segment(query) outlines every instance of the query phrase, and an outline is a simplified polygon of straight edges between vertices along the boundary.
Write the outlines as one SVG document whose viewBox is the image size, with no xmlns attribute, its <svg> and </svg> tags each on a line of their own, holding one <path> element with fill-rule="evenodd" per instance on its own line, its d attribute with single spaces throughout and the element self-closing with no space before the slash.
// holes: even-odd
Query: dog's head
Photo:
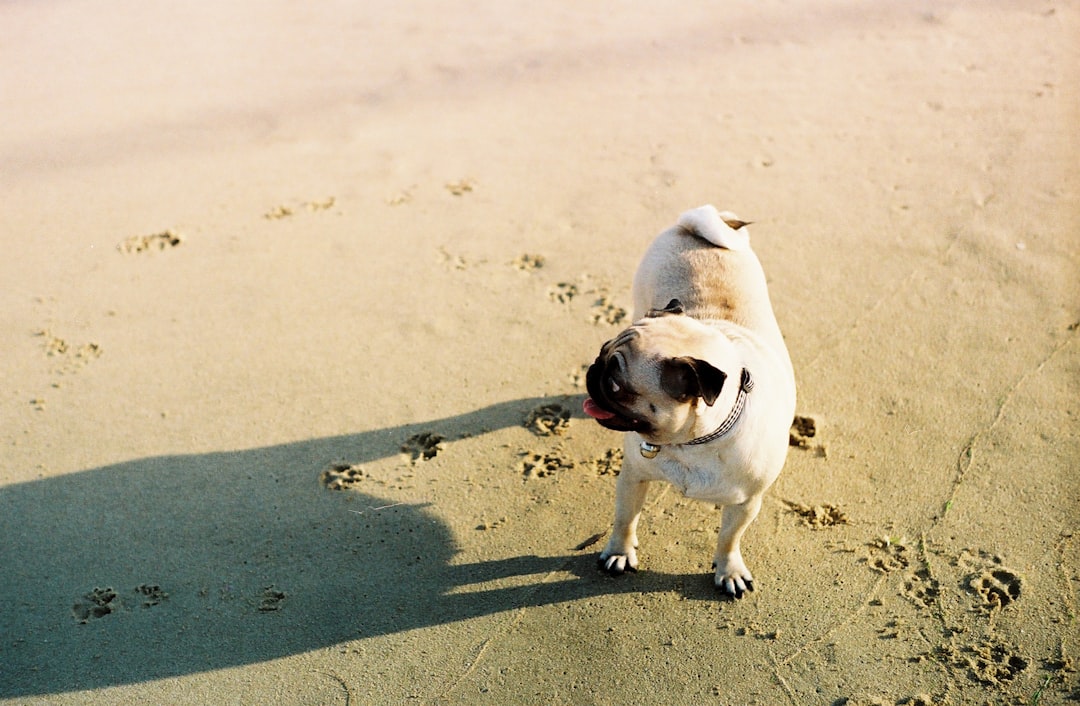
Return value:
<svg viewBox="0 0 1080 706">
<path fill-rule="evenodd" d="M 710 347 L 707 334 L 697 322 L 682 315 L 682 307 L 676 299 L 663 309 L 651 311 L 646 317 L 604 344 L 598 356 L 587 372 L 586 381 L 589 397 L 584 404 L 584 412 L 606 427 L 618 431 L 633 431 L 656 443 L 671 443 L 682 438 L 694 424 L 699 406 L 711 407 L 719 397 L 728 374 L 699 355 Z"/>
</svg>

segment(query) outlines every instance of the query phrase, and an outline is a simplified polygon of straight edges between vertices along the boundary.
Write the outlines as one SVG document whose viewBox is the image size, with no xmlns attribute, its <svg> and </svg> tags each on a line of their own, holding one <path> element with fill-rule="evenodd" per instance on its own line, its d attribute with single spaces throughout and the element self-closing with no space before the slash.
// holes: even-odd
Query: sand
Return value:
<svg viewBox="0 0 1080 706">
<path fill-rule="evenodd" d="M 461 704 L 1061 704 L 1080 697 L 1078 420 L 1080 195 L 1080 5 L 1066 1 L 862 3 L 816 0 L 679 4 L 502 2 L 177 3 L 68 0 L 0 4 L 0 176 L 4 206 L 0 268 L 0 701 L 19 704 L 432 703 Z M 621 439 L 580 414 L 583 367 L 627 321 L 631 275 L 651 236 L 703 202 L 748 219 L 799 380 L 798 422 L 786 467 L 743 545 L 759 589 L 739 602 L 719 599 L 708 576 L 719 512 L 657 487 L 642 518 L 641 572 L 613 580 L 594 566 L 610 521 Z"/>
</svg>

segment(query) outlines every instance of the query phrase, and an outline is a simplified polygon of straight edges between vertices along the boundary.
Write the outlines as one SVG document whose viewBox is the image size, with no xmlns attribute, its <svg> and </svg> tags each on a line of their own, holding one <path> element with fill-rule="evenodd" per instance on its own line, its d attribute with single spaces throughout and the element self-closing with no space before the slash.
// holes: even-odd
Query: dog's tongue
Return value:
<svg viewBox="0 0 1080 706">
<path fill-rule="evenodd" d="M 586 398 L 583 404 L 583 410 L 586 414 L 595 419 L 600 420 L 610 419 L 616 415 L 601 408 L 590 398 Z"/>
</svg>

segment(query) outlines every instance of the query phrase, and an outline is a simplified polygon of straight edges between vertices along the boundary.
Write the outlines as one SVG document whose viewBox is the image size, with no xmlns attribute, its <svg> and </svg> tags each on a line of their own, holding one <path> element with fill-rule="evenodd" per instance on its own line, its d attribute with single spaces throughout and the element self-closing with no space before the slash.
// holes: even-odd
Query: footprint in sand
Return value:
<svg viewBox="0 0 1080 706">
<path fill-rule="evenodd" d="M 599 476 L 609 475 L 614 476 L 618 476 L 621 470 L 624 458 L 622 449 L 616 448 L 609 448 L 600 455 L 584 463 L 590 468 Z"/>
<path fill-rule="evenodd" d="M 884 573 L 907 569 L 911 563 L 908 554 L 908 548 L 903 541 L 898 542 L 887 537 L 873 541 L 868 545 L 869 551 L 865 559 L 871 569 Z"/>
<path fill-rule="evenodd" d="M 545 259 L 543 255 L 535 254 L 523 254 L 516 258 L 512 263 L 513 267 L 524 272 L 531 272 L 543 267 L 545 263 Z"/>
<path fill-rule="evenodd" d="M 391 206 L 398 206 L 409 203 L 414 199 L 414 193 L 418 187 L 418 185 L 414 184 L 407 188 L 402 189 L 395 194 L 385 199 L 386 203 Z"/>
<path fill-rule="evenodd" d="M 980 599 L 980 607 L 992 611 L 999 610 L 1019 599 L 1024 591 L 1023 579 L 1018 573 L 1005 566 L 1001 557 L 984 551 L 963 550 L 957 560 L 957 565 L 969 572 L 963 581 L 963 586 Z"/>
<path fill-rule="evenodd" d="M 463 271 L 469 268 L 471 263 L 463 256 L 450 253 L 445 247 L 440 246 L 437 251 L 440 262 L 448 269 L 459 271 Z"/>
<path fill-rule="evenodd" d="M 132 236 L 122 241 L 116 248 L 121 252 L 127 254 L 168 250 L 180 245 L 183 241 L 180 235 L 170 229 L 157 234 Z"/>
<path fill-rule="evenodd" d="M 314 212 L 328 210 L 332 208 L 336 203 L 336 197 L 331 196 L 321 200 L 304 202 L 304 207 L 309 211 Z"/>
<path fill-rule="evenodd" d="M 117 592 L 110 587 L 105 588 L 95 588 L 84 596 L 72 606 L 72 614 L 79 623 L 85 624 L 93 620 L 99 619 L 119 610 L 121 604 Z"/>
<path fill-rule="evenodd" d="M 430 432 L 423 432 L 411 436 L 401 445 L 400 450 L 410 456 L 413 463 L 433 459 L 443 448 L 442 443 L 446 437 Z"/>
<path fill-rule="evenodd" d="M 57 359 L 61 362 L 55 372 L 62 374 L 72 373 L 84 367 L 102 355 L 103 349 L 99 344 L 92 342 L 76 346 L 46 329 L 36 331 L 34 335 L 43 339 L 43 346 L 46 356 Z"/>
<path fill-rule="evenodd" d="M 823 458 L 827 457 L 827 451 L 825 445 L 819 441 L 819 437 L 821 424 L 819 419 L 812 416 L 795 416 L 789 432 L 789 445 L 794 447 L 813 451 L 818 456 Z"/>
<path fill-rule="evenodd" d="M 139 596 L 142 602 L 142 607 L 147 608 L 159 605 L 168 598 L 168 594 L 158 585 L 154 584 L 144 584 L 139 586 L 135 589 L 135 593 Z"/>
<path fill-rule="evenodd" d="M 456 196 L 461 196 L 474 190 L 476 183 L 473 179 L 467 178 L 463 178 L 456 181 L 446 183 L 445 187 L 450 194 Z"/>
<path fill-rule="evenodd" d="M 593 311 L 591 319 L 594 324 L 620 325 L 627 320 L 628 314 L 625 309 L 617 305 L 605 294 L 601 294 L 597 300 L 593 303 Z"/>
<path fill-rule="evenodd" d="M 508 517 L 504 516 L 494 520 L 487 520 L 482 518 L 480 522 L 475 529 L 479 531 L 486 531 L 498 529 L 504 525 L 509 521 Z"/>
<path fill-rule="evenodd" d="M 523 424 L 538 436 L 562 436 L 569 430 L 570 410 L 558 403 L 552 403 L 539 406 L 531 411 Z"/>
<path fill-rule="evenodd" d="M 51 357 L 65 355 L 69 350 L 69 344 L 63 339 L 52 334 L 46 330 L 40 330 L 34 334 L 44 338 L 44 348 L 46 355 Z"/>
<path fill-rule="evenodd" d="M 278 205 L 271 209 L 271 210 L 264 214 L 264 218 L 268 220 L 279 220 L 290 217 L 295 214 L 292 207 L 284 205 Z"/>
<path fill-rule="evenodd" d="M 992 611 L 1001 609 L 1019 599 L 1022 593 L 1022 579 L 1019 575 L 1004 567 L 999 566 L 990 568 L 970 576 L 966 585 L 982 599 L 984 607 Z"/>
<path fill-rule="evenodd" d="M 555 453 L 542 454 L 534 452 L 522 452 L 523 457 L 519 465 L 522 474 L 526 479 L 533 478 L 544 478 L 553 477 L 564 471 L 572 470 L 575 465 L 572 461 L 567 460 Z"/>
<path fill-rule="evenodd" d="M 809 506 L 790 501 L 784 501 L 791 511 L 802 518 L 803 523 L 813 529 L 818 530 L 849 523 L 849 519 L 844 511 L 837 506 L 828 503 L 824 504 Z"/>
<path fill-rule="evenodd" d="M 565 282 L 560 282 L 550 288 L 548 294 L 551 301 L 564 304 L 568 304 L 578 295 L 579 291 L 576 284 Z"/>
<path fill-rule="evenodd" d="M 986 641 L 980 644 L 963 648 L 960 662 L 969 668 L 972 676 L 978 681 L 991 685 L 998 685 L 1007 683 L 1012 681 L 1029 666 L 1028 661 L 1015 650 L 999 642 Z"/>
<path fill-rule="evenodd" d="M 568 381 L 576 388 L 582 388 L 586 386 L 587 372 L 590 366 L 586 364 L 579 367 L 571 371 L 567 376 Z"/>
<path fill-rule="evenodd" d="M 347 490 L 359 484 L 365 477 L 365 471 L 358 465 L 352 465 L 344 463 L 336 463 L 320 474 L 320 480 L 325 487 L 331 490 Z"/>
<path fill-rule="evenodd" d="M 929 608 L 933 606 L 940 595 L 941 591 L 939 582 L 932 577 L 928 569 L 923 568 L 905 576 L 904 586 L 901 594 L 916 605 Z"/>
<path fill-rule="evenodd" d="M 813 417 L 807 416 L 795 416 L 789 434 L 789 445 L 803 448 L 807 448 L 817 433 L 817 422 Z"/>
<path fill-rule="evenodd" d="M 320 200 L 306 201 L 297 206 L 282 204 L 276 206 L 264 214 L 264 218 L 268 220 L 282 220 L 294 216 L 299 208 L 311 212 L 316 212 L 330 210 L 336 203 L 336 197 L 331 196 Z"/>
<path fill-rule="evenodd" d="M 119 611 L 123 605 L 118 593 L 111 587 L 93 589 L 72 606 L 72 615 L 79 623 L 84 624 Z M 168 594 L 157 584 L 143 584 L 133 589 L 137 602 L 144 608 L 150 608 L 159 605 L 168 598 Z"/>
<path fill-rule="evenodd" d="M 287 597 L 285 593 L 277 589 L 272 585 L 264 588 L 258 608 L 259 612 L 272 612 L 280 610 L 284 601 Z"/>
</svg>

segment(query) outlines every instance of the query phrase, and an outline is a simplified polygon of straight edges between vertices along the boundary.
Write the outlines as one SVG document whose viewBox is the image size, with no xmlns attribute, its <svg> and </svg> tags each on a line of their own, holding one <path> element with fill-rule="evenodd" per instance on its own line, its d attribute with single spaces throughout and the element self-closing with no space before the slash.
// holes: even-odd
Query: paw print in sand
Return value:
<svg viewBox="0 0 1080 706">
<path fill-rule="evenodd" d="M 969 578 L 968 585 L 984 601 L 985 607 L 991 610 L 999 610 L 1019 599 L 1022 593 L 1022 580 L 1020 576 L 1003 566 L 996 566 L 973 575 Z"/>
<path fill-rule="evenodd" d="M 320 476 L 320 480 L 324 486 L 331 490 L 346 490 L 360 483 L 365 478 L 365 471 L 358 465 L 352 465 L 344 463 L 332 464 L 332 467 L 322 472 Z"/>
<path fill-rule="evenodd" d="M 95 588 L 90 592 L 84 595 L 81 600 L 72 606 L 72 614 L 78 622 L 84 624 L 92 620 L 98 619 L 117 611 L 121 605 L 117 592 L 109 586 L 105 588 Z"/>
<path fill-rule="evenodd" d="M 607 294 L 602 294 L 594 303 L 591 319 L 594 324 L 599 324 L 618 325 L 623 323 L 627 320 L 628 312 L 623 308 L 614 303 Z"/>
<path fill-rule="evenodd" d="M 525 421 L 525 426 L 538 436 L 562 436 L 569 430 L 570 410 L 558 403 L 551 403 L 538 406 L 530 412 Z"/>
<path fill-rule="evenodd" d="M 523 475 L 527 478 L 540 478 L 553 477 L 560 472 L 573 469 L 575 464 L 554 453 L 543 454 L 532 452 L 525 452 L 519 465 Z"/>
<path fill-rule="evenodd" d="M 442 443 L 446 439 L 441 435 L 430 432 L 423 432 L 410 436 L 399 449 L 410 456 L 413 463 L 433 459 L 443 448 Z"/>
<path fill-rule="evenodd" d="M 827 450 L 824 444 L 820 441 L 821 421 L 813 416 L 795 416 L 789 432 L 789 445 L 794 447 L 813 451 L 818 457 L 827 458 Z"/>
</svg>

